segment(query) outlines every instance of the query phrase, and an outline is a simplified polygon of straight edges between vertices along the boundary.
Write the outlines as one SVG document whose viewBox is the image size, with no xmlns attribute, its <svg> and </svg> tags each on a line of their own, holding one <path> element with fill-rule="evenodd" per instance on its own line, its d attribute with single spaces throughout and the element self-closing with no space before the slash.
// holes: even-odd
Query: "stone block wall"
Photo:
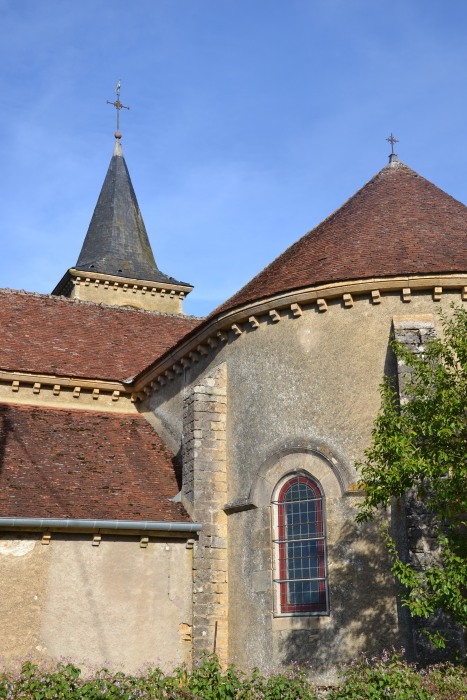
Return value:
<svg viewBox="0 0 467 700">
<path fill-rule="evenodd" d="M 227 516 L 223 510 L 227 497 L 226 419 L 227 411 L 227 367 L 223 364 L 216 368 L 208 377 L 204 377 L 197 385 L 188 389 L 184 400 L 183 423 L 183 496 L 195 519 L 204 525 L 194 548 L 193 567 L 193 655 L 195 660 L 203 650 L 216 651 L 222 663 L 226 664 L 228 660 Z"/>
</svg>

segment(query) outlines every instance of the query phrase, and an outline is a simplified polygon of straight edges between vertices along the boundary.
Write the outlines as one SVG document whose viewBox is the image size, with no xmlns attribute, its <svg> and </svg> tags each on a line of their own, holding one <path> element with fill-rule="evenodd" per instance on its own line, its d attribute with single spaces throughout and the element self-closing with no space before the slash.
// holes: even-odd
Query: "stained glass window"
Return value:
<svg viewBox="0 0 467 700">
<path fill-rule="evenodd" d="M 308 476 L 300 474 L 292 477 L 285 482 L 280 489 L 275 504 L 277 511 L 277 527 L 276 550 L 278 557 L 278 576 L 275 580 L 279 590 L 278 606 L 281 613 L 320 612 L 327 612 L 327 588 L 325 538 L 323 515 L 323 497 L 317 484 Z"/>
</svg>

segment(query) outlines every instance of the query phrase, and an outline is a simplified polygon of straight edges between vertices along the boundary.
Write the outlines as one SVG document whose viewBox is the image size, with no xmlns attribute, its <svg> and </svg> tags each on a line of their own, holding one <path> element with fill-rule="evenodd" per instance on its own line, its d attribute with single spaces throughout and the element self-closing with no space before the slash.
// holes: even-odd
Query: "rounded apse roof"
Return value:
<svg viewBox="0 0 467 700">
<path fill-rule="evenodd" d="M 394 161 L 385 167 L 337 210 L 315 228 L 301 238 L 212 313 L 211 317 L 239 306 L 293 290 L 320 284 L 366 278 L 467 272 L 467 207 L 444 192 L 399 161 Z"/>
</svg>

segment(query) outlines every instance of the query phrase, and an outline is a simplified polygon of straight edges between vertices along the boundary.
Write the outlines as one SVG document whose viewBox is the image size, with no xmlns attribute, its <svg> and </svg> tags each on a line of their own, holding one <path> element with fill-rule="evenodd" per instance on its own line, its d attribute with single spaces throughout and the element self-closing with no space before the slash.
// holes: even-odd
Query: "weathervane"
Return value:
<svg viewBox="0 0 467 700">
<path fill-rule="evenodd" d="M 120 125 L 120 110 L 123 108 L 129 110 L 130 108 L 122 104 L 120 100 L 120 92 L 121 82 L 122 81 L 118 80 L 115 90 L 116 92 L 117 98 L 114 102 L 107 100 L 107 104 L 111 104 L 116 108 L 117 112 L 117 129 L 115 133 L 115 138 L 120 139 L 121 138 Z"/>
<path fill-rule="evenodd" d="M 390 163 L 394 161 L 395 159 L 397 162 L 397 155 L 394 151 L 394 144 L 400 141 L 393 136 L 392 131 L 390 135 L 386 140 L 391 144 L 391 153 L 389 157 L 389 161 Z"/>
</svg>

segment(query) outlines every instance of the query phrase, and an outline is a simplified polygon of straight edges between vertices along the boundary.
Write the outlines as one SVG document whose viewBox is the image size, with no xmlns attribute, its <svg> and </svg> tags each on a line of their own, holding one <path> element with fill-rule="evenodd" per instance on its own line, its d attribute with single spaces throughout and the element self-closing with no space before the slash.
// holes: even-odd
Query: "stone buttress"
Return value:
<svg viewBox="0 0 467 700">
<path fill-rule="evenodd" d="M 227 376 L 226 367 L 223 363 L 195 386 L 189 389 L 184 399 L 183 428 L 184 437 L 183 464 L 183 498 L 195 519 L 204 524 L 194 548 L 193 567 L 193 657 L 198 659 L 202 651 L 216 652 L 222 664 L 228 663 L 228 588 L 227 516 L 223 509 L 227 496 L 226 419 L 227 411 Z"/>
<path fill-rule="evenodd" d="M 436 515 L 428 510 L 424 502 L 418 498 L 415 489 L 410 489 L 406 494 L 404 500 L 406 527 L 406 559 L 417 572 L 438 565 L 440 554 L 437 537 L 437 531 L 440 525 Z M 417 660 L 423 662 L 447 659 L 463 650 L 462 630 L 447 616 L 440 612 L 429 618 L 412 618 L 410 622 L 413 638 L 413 651 Z M 427 344 L 436 337 L 433 315 L 429 314 L 399 315 L 393 317 L 394 333 L 395 339 L 414 354 L 422 354 Z M 412 369 L 399 359 L 397 372 L 400 402 L 403 406 L 408 400 L 406 388 L 412 376 Z M 446 648 L 441 650 L 435 649 L 426 633 L 440 632 L 446 639 Z"/>
</svg>

